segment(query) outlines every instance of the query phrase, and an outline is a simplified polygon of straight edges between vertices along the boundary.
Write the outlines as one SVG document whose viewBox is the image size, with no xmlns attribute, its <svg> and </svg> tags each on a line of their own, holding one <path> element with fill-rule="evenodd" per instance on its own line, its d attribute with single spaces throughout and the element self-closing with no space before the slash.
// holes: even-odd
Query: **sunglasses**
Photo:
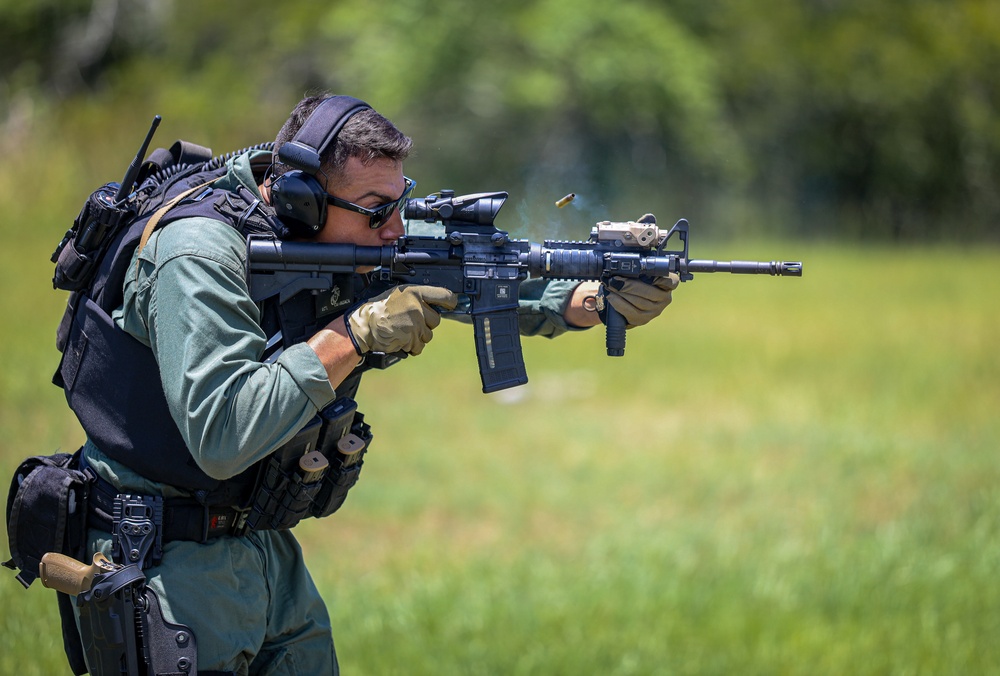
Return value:
<svg viewBox="0 0 1000 676">
<path fill-rule="evenodd" d="M 326 197 L 328 204 L 361 214 L 369 218 L 369 228 L 378 229 L 387 223 L 397 209 L 402 212 L 405 202 L 412 192 L 417 182 L 404 176 L 405 187 L 401 196 L 397 199 L 372 209 L 366 208 L 327 193 Z"/>
</svg>

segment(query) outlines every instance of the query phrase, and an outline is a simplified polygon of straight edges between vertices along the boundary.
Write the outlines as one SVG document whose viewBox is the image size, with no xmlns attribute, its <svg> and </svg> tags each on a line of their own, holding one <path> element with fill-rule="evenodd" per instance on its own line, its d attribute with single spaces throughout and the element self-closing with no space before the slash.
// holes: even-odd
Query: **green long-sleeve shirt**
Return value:
<svg viewBox="0 0 1000 676">
<path fill-rule="evenodd" d="M 170 412 L 199 468 L 216 479 L 232 477 L 280 447 L 335 396 L 321 361 L 306 343 L 287 348 L 273 364 L 260 362 L 267 338 L 260 326 L 260 310 L 250 297 L 246 277 L 246 246 L 244 238 L 228 224 L 207 218 L 180 219 L 156 231 L 134 259 L 125 282 L 123 306 L 113 314 L 117 325 L 154 351 Z M 522 334 L 554 336 L 568 330 L 562 316 L 575 283 L 531 280 L 522 284 L 520 326 Z M 146 480 L 89 443 L 85 451 L 89 462 L 102 476 L 124 489 L 172 495 L 176 490 Z M 216 189 L 234 188 L 239 183 L 259 195 L 246 154 L 232 161 L 228 175 L 214 185 Z"/>
</svg>

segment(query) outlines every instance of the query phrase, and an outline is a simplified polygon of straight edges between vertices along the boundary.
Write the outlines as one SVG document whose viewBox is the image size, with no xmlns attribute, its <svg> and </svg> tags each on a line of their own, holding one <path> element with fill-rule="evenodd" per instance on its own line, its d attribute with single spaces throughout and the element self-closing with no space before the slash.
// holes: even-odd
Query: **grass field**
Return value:
<svg viewBox="0 0 1000 676">
<path fill-rule="evenodd" d="M 446 323 L 423 355 L 368 379 L 359 398 L 377 436 L 361 482 L 340 514 L 299 528 L 316 580 L 330 606 L 344 674 L 1000 674 L 1000 462 L 1000 314 L 1000 251 L 988 248 L 884 248 L 784 243 L 747 243 L 699 248 L 698 257 L 804 259 L 805 275 L 801 280 L 702 275 L 676 292 L 675 303 L 656 324 L 631 332 L 625 358 L 605 358 L 601 331 L 524 342 L 530 384 L 511 392 L 481 395 L 469 327 Z M 3 370 L 0 374 L 0 467 L 5 478 L 24 455 L 76 447 L 81 435 L 48 378 L 55 364 L 52 336 L 59 313 L 60 295 L 47 289 L 52 236 L 28 235 L 0 253 Z M 3 675 L 64 672 L 52 594 L 37 585 L 25 593 L 9 575 L 0 585 Z"/>
</svg>

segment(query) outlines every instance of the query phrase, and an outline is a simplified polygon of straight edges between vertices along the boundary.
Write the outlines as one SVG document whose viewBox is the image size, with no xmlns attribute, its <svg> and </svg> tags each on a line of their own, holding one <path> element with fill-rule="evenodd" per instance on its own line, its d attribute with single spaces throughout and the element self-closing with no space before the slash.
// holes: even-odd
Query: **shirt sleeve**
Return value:
<svg viewBox="0 0 1000 676">
<path fill-rule="evenodd" d="M 569 331 L 580 331 L 590 327 L 576 327 L 568 325 L 564 319 L 564 315 L 573 293 L 580 282 L 571 280 L 528 279 L 520 285 L 519 302 L 519 326 L 521 334 L 527 336 L 543 336 L 552 338 Z"/>
<path fill-rule="evenodd" d="M 582 331 L 591 327 L 578 327 L 567 324 L 564 315 L 573 293 L 580 282 L 573 280 L 528 279 L 519 285 L 519 304 L 518 311 L 519 333 L 524 336 L 541 336 L 553 338 L 568 331 Z M 447 313 L 445 317 L 464 323 L 472 324 L 472 316 L 464 313 Z"/>
<path fill-rule="evenodd" d="M 133 262 L 125 288 L 125 299 L 120 321 L 124 329 L 151 347 L 156 357 L 169 410 L 199 467 L 213 478 L 223 479 L 236 475 L 286 442 L 323 407 L 332 401 L 335 395 L 323 366 L 315 352 L 305 343 L 287 348 L 273 364 L 260 361 L 267 340 L 260 326 L 259 310 L 250 297 L 244 273 L 246 241 L 228 225 L 209 219 L 185 219 L 158 230 Z"/>
</svg>

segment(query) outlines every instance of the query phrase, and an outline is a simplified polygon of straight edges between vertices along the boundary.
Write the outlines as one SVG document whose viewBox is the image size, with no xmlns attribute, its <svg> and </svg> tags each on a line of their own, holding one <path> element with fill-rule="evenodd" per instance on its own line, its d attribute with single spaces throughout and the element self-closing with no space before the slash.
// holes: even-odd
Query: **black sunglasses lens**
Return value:
<svg viewBox="0 0 1000 676">
<path fill-rule="evenodd" d="M 394 202 L 389 203 L 379 208 L 372 213 L 370 219 L 370 228 L 375 229 L 380 228 L 388 222 L 398 208 L 401 214 L 407 199 L 412 192 L 415 182 L 407 178 L 406 181 L 406 187 L 401 197 Z"/>
<path fill-rule="evenodd" d="M 370 228 L 375 229 L 380 228 L 388 222 L 399 205 L 398 201 L 383 206 L 378 209 L 371 215 L 370 222 Z"/>
</svg>

